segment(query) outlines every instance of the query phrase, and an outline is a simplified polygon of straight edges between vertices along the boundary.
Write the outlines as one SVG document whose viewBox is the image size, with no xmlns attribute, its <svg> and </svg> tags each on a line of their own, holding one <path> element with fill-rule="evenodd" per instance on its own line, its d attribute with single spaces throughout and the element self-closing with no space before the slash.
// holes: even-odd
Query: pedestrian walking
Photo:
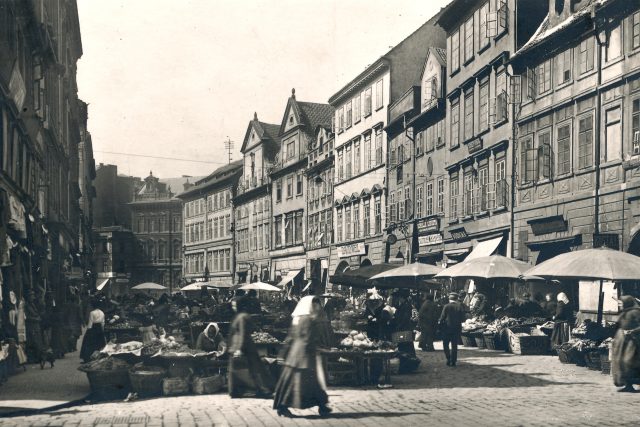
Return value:
<svg viewBox="0 0 640 427">
<path fill-rule="evenodd" d="M 428 294 L 424 302 L 421 306 L 419 312 L 419 322 L 420 334 L 419 347 L 424 351 L 434 351 L 433 343 L 435 339 L 436 332 L 439 316 L 439 308 L 434 300 L 434 296 L 432 294 Z"/>
<path fill-rule="evenodd" d="M 624 387 L 617 391 L 624 392 L 636 392 L 632 384 L 640 384 L 640 307 L 633 296 L 626 295 L 621 297 L 618 303 L 621 311 L 618 321 L 618 328 L 615 335 L 611 350 L 611 372 L 615 386 Z"/>
<path fill-rule="evenodd" d="M 441 327 L 444 352 L 447 359 L 447 366 L 456 366 L 457 360 L 457 355 L 458 343 L 461 337 L 462 325 L 465 319 L 466 310 L 462 304 L 458 302 L 458 294 L 452 292 L 449 296 L 449 303 L 444 306 L 439 319 L 439 323 Z"/>
<path fill-rule="evenodd" d="M 322 307 L 319 299 L 314 296 L 306 296 L 301 299 L 292 315 L 292 324 L 286 342 L 286 354 L 283 369 L 275 389 L 273 408 L 277 410 L 278 416 L 292 416 L 289 408 L 303 409 L 318 406 L 320 415 L 325 416 L 332 411 L 328 406 L 328 397 L 326 391 L 325 374 L 321 356 L 318 352 L 319 348 L 329 346 L 322 339 L 323 335 L 321 331 L 322 325 L 318 320 Z"/>
<path fill-rule="evenodd" d="M 404 374 L 416 371 L 421 362 L 416 355 L 414 344 L 413 334 L 414 324 L 412 320 L 412 313 L 413 307 L 409 299 L 409 293 L 407 289 L 399 289 L 394 292 L 392 296 L 392 306 L 396 309 L 393 318 L 393 323 L 398 345 L 399 361 L 398 374 Z"/>
<path fill-rule="evenodd" d="M 95 299 L 91 304 L 92 310 L 89 314 L 88 326 L 82 342 L 80 357 L 84 362 L 90 361 L 92 355 L 95 351 L 99 351 L 106 345 L 106 341 L 104 333 L 105 314 L 100 307 L 100 303 Z"/>
</svg>

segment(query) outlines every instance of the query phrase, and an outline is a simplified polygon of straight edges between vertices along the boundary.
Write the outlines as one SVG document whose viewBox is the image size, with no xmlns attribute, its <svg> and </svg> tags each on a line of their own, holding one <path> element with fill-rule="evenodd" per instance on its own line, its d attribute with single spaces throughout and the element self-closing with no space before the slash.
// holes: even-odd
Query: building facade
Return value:
<svg viewBox="0 0 640 427">
<path fill-rule="evenodd" d="M 330 127 L 318 126 L 315 131 L 316 136 L 309 147 L 308 164 L 306 171 L 307 203 L 306 214 L 307 231 L 306 235 L 307 259 L 306 267 L 307 277 L 312 283 L 314 287 L 313 291 L 318 294 L 325 290 L 328 285 L 330 252 L 334 234 L 333 225 L 333 210 L 334 152 L 334 136 Z"/>
<path fill-rule="evenodd" d="M 508 68 L 509 57 L 532 36 L 545 16 L 546 1 L 499 0 L 466 2 L 454 0 L 441 12 L 438 22 L 447 31 L 447 73 L 446 90 L 447 108 L 446 121 L 448 157 L 446 163 L 448 187 L 444 233 L 446 262 L 451 263 L 466 258 L 493 254 L 512 255 L 512 194 L 514 178 L 513 163 L 513 105 L 519 95 Z"/>
<path fill-rule="evenodd" d="M 126 294 L 131 286 L 134 270 L 141 254 L 137 249 L 136 237 L 131 231 L 121 226 L 113 226 L 94 230 L 94 246 L 93 257 L 96 279 L 95 288 L 99 291 L 111 297 Z"/>
<path fill-rule="evenodd" d="M 270 261 L 269 254 L 271 238 L 271 184 L 269 176 L 274 166 L 276 156 L 280 149 L 279 136 L 279 125 L 260 122 L 256 113 L 248 126 L 241 150 L 243 157 L 243 169 L 234 203 L 235 218 L 234 231 L 236 237 L 235 256 L 237 261 L 236 270 L 236 279 L 238 283 L 242 283 L 259 280 L 266 281 L 270 280 Z"/>
<path fill-rule="evenodd" d="M 388 107 L 402 97 L 409 88 L 419 82 L 426 46 L 435 45 L 445 46 L 445 33 L 436 25 L 434 17 L 371 65 L 328 100 L 335 109 L 335 182 L 334 186 L 335 202 L 334 212 L 335 240 L 331 253 L 330 271 L 334 274 L 346 269 L 389 261 L 389 248 L 386 243 L 386 228 L 391 222 L 386 207 L 397 203 L 387 192 L 387 187 L 388 141 L 384 130 L 388 122 Z M 415 59 L 418 54 L 422 52 L 422 59 Z M 393 197 L 400 197 L 394 193 Z"/>
<path fill-rule="evenodd" d="M 549 2 L 548 14 L 536 33 L 512 59 L 514 71 L 521 79 L 522 100 L 516 125 L 518 178 L 515 193 L 515 256 L 533 264 L 538 264 L 556 255 L 576 249 L 605 246 L 640 255 L 639 221 L 640 204 L 640 59 L 640 6 L 636 1 L 567 1 Z M 588 298 L 591 283 L 568 282 L 565 290 L 579 300 L 581 313 L 597 312 L 598 298 Z M 605 312 L 617 313 L 617 308 L 610 298 L 605 298 Z M 627 284 L 624 292 L 639 295 L 634 284 Z M 612 283 L 607 291 L 616 296 Z"/>
<path fill-rule="evenodd" d="M 195 185 L 177 196 L 182 200 L 184 219 L 183 275 L 186 282 L 203 281 L 228 284 L 233 282 L 235 274 L 235 263 L 233 216 L 233 199 L 236 194 L 238 181 L 242 173 L 242 161 L 236 161 L 217 169 L 208 176 L 195 182 Z"/>
<path fill-rule="evenodd" d="M 271 279 L 280 281 L 281 286 L 294 281 L 295 286 L 303 282 L 293 280 L 303 276 L 306 263 L 306 233 L 305 229 L 306 189 L 305 171 L 307 167 L 308 147 L 316 137 L 315 133 L 317 126 L 330 127 L 333 110 L 331 105 L 298 101 L 294 89 L 287 103 L 279 131 L 280 149 L 270 178 L 272 182 L 272 227 L 273 233 L 269 255 L 271 260 Z"/>
<path fill-rule="evenodd" d="M 136 244 L 139 255 L 134 268 L 131 285 L 135 285 L 145 282 L 153 282 L 163 285 L 172 290 L 178 286 L 181 281 L 182 259 L 181 255 L 182 243 L 182 206 L 180 200 L 176 198 L 169 187 L 151 173 L 144 180 L 143 186 L 134 194 L 133 199 L 130 203 L 132 229 L 136 240 Z"/>
</svg>

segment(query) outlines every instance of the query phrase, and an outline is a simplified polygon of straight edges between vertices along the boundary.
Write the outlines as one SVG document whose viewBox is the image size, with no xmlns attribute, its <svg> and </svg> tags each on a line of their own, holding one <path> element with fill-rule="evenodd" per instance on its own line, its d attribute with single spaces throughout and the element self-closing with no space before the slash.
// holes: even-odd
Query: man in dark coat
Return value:
<svg viewBox="0 0 640 427">
<path fill-rule="evenodd" d="M 420 308 L 418 320 L 421 333 L 419 343 L 419 347 L 424 351 L 434 351 L 434 347 L 433 344 L 435 337 L 438 320 L 439 308 L 435 302 L 432 294 L 428 294 L 425 301 Z"/>
<path fill-rule="evenodd" d="M 449 303 L 444 306 L 441 315 L 439 319 L 439 323 L 442 329 L 443 346 L 447 362 L 447 366 L 456 366 L 457 360 L 457 349 L 461 334 L 462 324 L 464 321 L 466 312 L 462 304 L 458 303 L 458 295 L 452 292 L 449 296 Z"/>
</svg>

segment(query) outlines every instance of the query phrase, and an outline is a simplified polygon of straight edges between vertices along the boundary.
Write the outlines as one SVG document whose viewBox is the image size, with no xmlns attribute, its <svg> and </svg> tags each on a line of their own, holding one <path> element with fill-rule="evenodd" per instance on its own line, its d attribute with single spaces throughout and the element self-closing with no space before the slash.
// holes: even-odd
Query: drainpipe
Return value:
<svg viewBox="0 0 640 427">
<path fill-rule="evenodd" d="M 413 204 L 412 209 L 413 215 L 411 235 L 410 239 L 408 239 L 407 248 L 408 255 L 407 258 L 407 262 L 410 264 L 414 262 L 413 243 L 413 237 L 415 232 L 416 224 L 415 200 L 416 194 L 416 173 L 415 140 L 415 136 L 410 136 L 406 124 L 406 113 L 403 117 L 403 124 L 405 136 L 411 141 L 411 145 L 412 149 L 411 154 L 411 166 L 412 192 L 411 199 Z"/>
<path fill-rule="evenodd" d="M 516 119 L 516 107 L 515 103 L 511 103 L 512 138 L 511 151 L 511 188 L 509 192 L 510 194 L 510 225 L 509 234 L 510 234 L 508 242 L 510 247 L 510 258 L 515 258 L 515 247 L 514 243 L 515 237 L 515 204 L 516 198 L 515 194 L 516 190 L 516 148 L 517 144 Z"/>
<path fill-rule="evenodd" d="M 595 123 L 594 128 L 596 132 L 594 136 L 595 150 L 595 170 L 596 174 L 595 179 L 594 216 L 595 223 L 594 226 L 594 237 L 600 233 L 600 226 L 599 222 L 600 218 L 599 212 L 600 202 L 600 193 L 601 151 L 601 122 L 602 114 L 601 110 L 602 94 L 601 86 L 602 82 L 602 48 L 606 44 L 601 40 L 595 13 L 595 6 L 592 4 L 591 16 L 598 48 L 597 59 L 597 77 Z M 599 293 L 597 317 L 597 323 L 602 325 L 604 296 L 603 289 L 603 281 L 600 279 L 599 288 Z"/>
</svg>

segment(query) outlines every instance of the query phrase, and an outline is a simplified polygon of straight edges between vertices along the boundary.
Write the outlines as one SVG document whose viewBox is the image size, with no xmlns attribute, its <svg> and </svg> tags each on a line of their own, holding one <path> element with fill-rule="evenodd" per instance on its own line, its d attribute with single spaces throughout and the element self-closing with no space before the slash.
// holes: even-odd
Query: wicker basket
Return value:
<svg viewBox="0 0 640 427">
<path fill-rule="evenodd" d="M 487 349 L 490 350 L 503 350 L 502 341 L 501 343 L 500 335 L 495 333 L 489 332 L 485 332 L 483 335 L 485 344 Z"/>
<path fill-rule="evenodd" d="M 131 384 L 132 391 L 136 392 L 140 397 L 157 396 L 162 395 L 162 382 L 167 373 L 163 370 L 150 370 L 146 371 L 129 371 L 129 377 Z"/>
<path fill-rule="evenodd" d="M 466 333 L 461 335 L 463 346 L 468 347 L 477 347 L 476 341 L 475 340 L 470 334 Z"/>
<path fill-rule="evenodd" d="M 588 369 L 592 370 L 601 371 L 602 369 L 600 352 L 596 350 L 594 351 L 587 351 L 584 355 L 584 360 Z"/>
<path fill-rule="evenodd" d="M 211 394 L 219 392 L 224 386 L 224 378 L 220 375 L 216 375 L 208 377 L 195 377 L 192 382 L 192 389 L 194 393 L 200 395 L 207 394 Z"/>
<path fill-rule="evenodd" d="M 580 351 L 573 347 L 565 348 L 567 347 L 558 346 L 555 348 L 560 362 L 565 364 L 569 364 L 584 365 L 584 357 Z"/>
<path fill-rule="evenodd" d="M 125 398 L 130 390 L 129 374 L 128 369 L 117 369 L 119 370 L 97 371 L 88 371 L 87 375 L 90 385 L 93 400 L 113 400 Z"/>
<path fill-rule="evenodd" d="M 543 355 L 548 353 L 549 351 L 550 340 L 548 336 L 535 327 L 514 327 L 507 329 L 508 341 L 508 348 L 512 353 L 520 355 Z M 521 336 L 517 334 L 527 334 Z"/>
<path fill-rule="evenodd" d="M 165 396 L 171 396 L 187 394 L 189 391 L 189 383 L 187 379 L 181 378 L 164 378 L 162 381 L 162 394 Z"/>
<path fill-rule="evenodd" d="M 480 349 L 486 349 L 487 347 L 485 341 L 484 336 L 482 332 L 478 332 L 473 334 L 472 335 L 477 347 Z"/>
<path fill-rule="evenodd" d="M 611 373 L 611 362 L 609 361 L 601 361 L 601 373 L 605 375 L 610 375 Z"/>
</svg>

